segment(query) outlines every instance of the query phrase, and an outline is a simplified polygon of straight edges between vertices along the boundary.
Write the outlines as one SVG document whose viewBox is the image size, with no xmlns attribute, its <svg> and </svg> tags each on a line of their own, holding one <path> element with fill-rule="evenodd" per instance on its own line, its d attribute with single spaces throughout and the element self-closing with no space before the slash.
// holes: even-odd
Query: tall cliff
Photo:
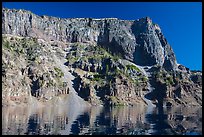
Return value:
<svg viewBox="0 0 204 137">
<path fill-rule="evenodd" d="M 41 102 L 37 104 L 51 101 L 60 102 L 62 98 L 69 98 L 70 104 L 85 104 L 88 102 L 93 105 L 132 105 L 140 103 L 148 105 L 165 105 L 169 106 L 176 105 L 197 105 L 202 106 L 202 73 L 190 71 L 187 67 L 177 64 L 175 54 L 165 38 L 159 26 L 153 23 L 149 17 L 142 18 L 134 21 L 130 20 L 122 20 L 115 18 L 94 19 L 88 18 L 80 18 L 64 19 L 46 16 L 39 16 L 24 10 L 6 9 L 2 8 L 2 84 L 3 88 L 2 95 L 3 105 L 12 104 L 36 104 L 33 102 Z"/>
<path fill-rule="evenodd" d="M 26 36 L 34 37 L 46 40 L 56 40 L 64 42 L 89 42 L 87 41 L 95 42 L 115 54 L 121 55 L 125 59 L 127 59 L 139 65 L 147 66 L 158 64 L 159 66 L 163 66 L 166 70 L 176 70 L 177 66 L 176 59 L 172 49 L 163 35 L 159 26 L 153 23 L 149 17 L 139 19 L 134 21 L 128 20 L 120 20 L 116 18 L 93 19 L 89 18 L 84 18 L 62 19 L 54 17 L 43 16 L 39 16 L 32 13 L 28 11 L 20 10 L 3 9 L 2 16 L 2 34 L 9 34 L 21 36 L 25 37 Z"/>
</svg>

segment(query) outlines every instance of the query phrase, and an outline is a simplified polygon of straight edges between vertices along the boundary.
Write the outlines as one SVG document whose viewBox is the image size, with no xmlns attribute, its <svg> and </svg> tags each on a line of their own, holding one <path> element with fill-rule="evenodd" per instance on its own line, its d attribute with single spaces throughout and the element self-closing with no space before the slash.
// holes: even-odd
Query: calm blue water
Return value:
<svg viewBox="0 0 204 137">
<path fill-rule="evenodd" d="M 40 109 L 22 108 L 2 108 L 2 134 L 7 135 L 17 135 L 21 134 L 34 135 L 68 135 L 72 134 L 77 135 L 90 135 L 88 134 L 97 135 L 107 135 L 105 134 L 114 135 L 178 135 L 176 134 L 185 135 L 202 135 L 202 108 L 198 108 L 194 107 L 190 108 L 186 107 L 180 108 L 164 108 L 163 110 L 159 110 L 156 108 L 147 111 L 147 108 L 142 106 L 137 106 L 133 107 L 95 107 L 84 109 L 71 108 L 71 109 L 56 107 L 58 108 L 44 108 Z"/>
</svg>

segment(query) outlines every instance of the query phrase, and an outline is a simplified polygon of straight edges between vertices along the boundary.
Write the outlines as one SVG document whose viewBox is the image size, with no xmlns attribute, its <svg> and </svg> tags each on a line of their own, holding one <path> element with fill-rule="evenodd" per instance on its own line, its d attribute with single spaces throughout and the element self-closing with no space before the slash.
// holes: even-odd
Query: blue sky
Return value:
<svg viewBox="0 0 204 137">
<path fill-rule="evenodd" d="M 29 10 L 36 14 L 41 15 L 46 15 L 60 17 L 65 18 L 84 17 L 99 18 L 110 17 L 114 17 L 127 20 L 136 20 L 136 19 L 148 16 L 152 18 L 153 22 L 159 24 L 165 37 L 167 38 L 167 40 L 172 47 L 177 59 L 177 62 L 193 70 L 202 70 L 202 2 L 4 2 L 3 6 L 8 8 L 23 9 Z"/>
</svg>

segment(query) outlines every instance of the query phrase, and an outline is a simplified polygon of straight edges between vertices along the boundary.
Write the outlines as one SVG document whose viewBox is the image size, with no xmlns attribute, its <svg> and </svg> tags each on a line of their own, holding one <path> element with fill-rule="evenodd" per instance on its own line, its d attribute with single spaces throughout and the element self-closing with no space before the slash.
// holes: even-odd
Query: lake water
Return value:
<svg viewBox="0 0 204 137">
<path fill-rule="evenodd" d="M 202 135 L 202 107 L 198 108 L 194 107 L 188 107 L 166 108 L 159 110 L 156 108 L 149 110 L 143 106 L 136 106 L 132 107 L 95 107 L 80 109 L 76 108 L 56 107 L 48 107 L 40 109 L 26 108 L 4 107 L 2 109 L 2 135 L 18 135 L 22 134 L 31 135 L 68 135 L 72 134 L 77 135 L 85 135 L 89 134 L 96 135 L 104 135 L 108 134 L 113 135 L 170 135 L 174 134 L 191 135 Z"/>
</svg>

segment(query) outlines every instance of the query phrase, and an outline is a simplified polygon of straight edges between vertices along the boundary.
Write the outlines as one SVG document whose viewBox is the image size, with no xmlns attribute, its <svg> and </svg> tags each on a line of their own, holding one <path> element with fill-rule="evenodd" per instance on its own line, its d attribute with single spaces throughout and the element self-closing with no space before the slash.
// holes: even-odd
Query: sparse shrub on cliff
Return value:
<svg viewBox="0 0 204 137">
<path fill-rule="evenodd" d="M 133 65 L 126 65 L 127 69 L 130 69 L 135 70 L 139 72 L 141 72 L 139 68 Z"/>
<path fill-rule="evenodd" d="M 61 77 L 65 75 L 64 74 L 61 69 L 54 67 L 55 72 L 56 70 L 57 76 Z"/>
</svg>

